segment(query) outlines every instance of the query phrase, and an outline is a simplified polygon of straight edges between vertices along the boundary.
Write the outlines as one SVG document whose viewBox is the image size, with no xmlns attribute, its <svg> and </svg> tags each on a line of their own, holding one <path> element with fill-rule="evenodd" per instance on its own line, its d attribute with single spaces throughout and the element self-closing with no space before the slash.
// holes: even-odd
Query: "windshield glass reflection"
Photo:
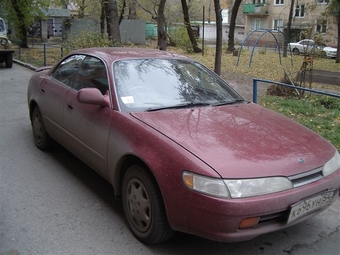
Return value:
<svg viewBox="0 0 340 255">
<path fill-rule="evenodd" d="M 219 105 L 244 101 L 241 97 L 218 76 L 208 69 L 198 63 L 184 60 L 156 59 L 136 59 L 132 60 L 125 60 L 116 62 L 113 67 L 114 78 L 119 102 L 123 111 L 141 111 L 160 110 L 169 108 Z"/>
</svg>

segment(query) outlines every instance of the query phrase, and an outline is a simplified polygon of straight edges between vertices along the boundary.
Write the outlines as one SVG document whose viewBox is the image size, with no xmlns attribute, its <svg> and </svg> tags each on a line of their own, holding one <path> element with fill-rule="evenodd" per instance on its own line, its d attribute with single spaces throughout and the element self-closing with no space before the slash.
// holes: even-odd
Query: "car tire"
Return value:
<svg viewBox="0 0 340 255">
<path fill-rule="evenodd" d="M 142 167 L 137 165 L 133 165 L 128 168 L 123 178 L 122 193 L 122 202 L 125 216 L 127 220 L 129 227 L 136 238 L 140 241 L 146 244 L 153 244 L 162 242 L 170 238 L 174 233 L 168 222 L 162 197 L 157 184 L 152 175 Z"/>
<path fill-rule="evenodd" d="M 321 57 L 324 58 L 328 58 L 326 52 L 325 51 L 321 51 Z"/>
<path fill-rule="evenodd" d="M 300 54 L 299 49 L 295 48 L 292 50 L 292 51 L 294 55 L 299 55 Z"/>
<path fill-rule="evenodd" d="M 6 68 L 12 68 L 13 62 L 13 57 L 12 53 L 7 53 L 5 61 Z"/>
<path fill-rule="evenodd" d="M 31 122 L 34 140 L 35 146 L 42 150 L 47 150 L 51 148 L 52 144 L 52 140 L 48 134 L 44 126 L 43 119 L 40 110 L 38 106 L 36 106 L 33 111 L 32 114 Z"/>
</svg>

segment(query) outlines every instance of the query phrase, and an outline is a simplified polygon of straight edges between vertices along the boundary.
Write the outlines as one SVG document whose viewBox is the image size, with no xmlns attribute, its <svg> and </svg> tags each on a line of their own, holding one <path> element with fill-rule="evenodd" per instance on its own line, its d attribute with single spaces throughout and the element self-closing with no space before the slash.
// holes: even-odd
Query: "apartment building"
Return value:
<svg viewBox="0 0 340 255">
<path fill-rule="evenodd" d="M 321 35 L 324 43 L 334 46 L 337 46 L 337 20 L 331 15 L 322 15 L 327 5 L 328 0 L 295 0 L 295 5 L 293 11 L 293 18 L 289 38 L 289 42 L 295 42 L 305 38 L 309 38 L 314 39 L 316 35 Z M 291 0 L 246 0 L 242 6 L 242 11 L 245 16 L 245 33 L 248 34 L 255 30 L 262 29 L 272 29 L 274 36 L 275 34 L 281 43 L 283 40 L 283 36 L 277 31 L 286 32 L 291 3 Z M 275 41 L 273 35 L 269 34 L 264 35 L 259 43 L 271 46 Z M 248 38 L 252 43 L 263 33 L 252 33 L 254 34 Z"/>
</svg>

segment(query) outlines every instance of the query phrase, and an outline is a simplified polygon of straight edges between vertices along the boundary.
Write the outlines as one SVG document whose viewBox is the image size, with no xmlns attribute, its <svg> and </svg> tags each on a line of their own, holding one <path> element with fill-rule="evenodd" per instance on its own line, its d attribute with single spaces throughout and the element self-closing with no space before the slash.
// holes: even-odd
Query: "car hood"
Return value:
<svg viewBox="0 0 340 255">
<path fill-rule="evenodd" d="M 321 166 L 334 155 L 334 147 L 322 137 L 301 125 L 283 116 L 256 104 L 249 103 L 214 107 L 203 107 L 188 109 L 164 110 L 154 112 L 130 113 L 136 118 L 153 128 L 175 142 L 210 166 L 223 178 L 246 178 L 283 175 L 281 176 L 289 176 L 310 170 Z"/>
</svg>

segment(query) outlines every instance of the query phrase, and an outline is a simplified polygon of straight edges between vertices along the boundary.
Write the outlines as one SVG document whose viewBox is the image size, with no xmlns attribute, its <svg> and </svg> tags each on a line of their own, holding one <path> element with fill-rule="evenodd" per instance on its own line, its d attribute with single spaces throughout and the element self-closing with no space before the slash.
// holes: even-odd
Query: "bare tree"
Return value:
<svg viewBox="0 0 340 255">
<path fill-rule="evenodd" d="M 292 24 L 294 10 L 295 0 L 291 0 L 291 3 L 289 15 L 287 24 L 287 28 L 285 32 L 285 34 L 288 41 L 290 37 L 291 24 Z M 287 51 L 288 43 L 285 39 L 284 42 L 283 53 L 283 57 L 287 57 Z"/>
<path fill-rule="evenodd" d="M 157 27 L 158 33 L 158 47 L 161 51 L 162 50 L 166 51 L 167 47 L 167 40 L 166 23 L 164 13 L 165 6 L 166 0 L 160 0 L 157 13 L 157 23 L 158 29 Z"/>
<path fill-rule="evenodd" d="M 120 43 L 121 41 L 119 27 L 119 18 L 117 5 L 117 1 L 115 0 L 108 0 L 108 3 L 106 7 L 106 16 L 107 28 L 107 32 L 109 37 L 113 42 Z"/>
<path fill-rule="evenodd" d="M 219 75 L 221 74 L 221 67 L 222 47 L 222 16 L 221 12 L 220 1 L 218 0 L 214 0 L 215 11 L 216 19 L 216 29 L 217 27 L 216 36 L 216 46 L 215 59 L 215 63 L 214 72 Z"/>
<path fill-rule="evenodd" d="M 337 20 L 338 30 L 337 39 L 338 37 L 337 44 L 337 48 L 336 63 L 340 63 L 340 0 L 337 0 L 338 6 Z"/>
<path fill-rule="evenodd" d="M 129 0 L 129 6 L 128 11 L 129 9 L 128 18 L 129 19 L 134 20 L 138 19 L 137 13 L 136 9 L 137 11 L 137 4 L 136 0 Z"/>
<path fill-rule="evenodd" d="M 183 14 L 184 16 L 184 24 L 187 30 L 188 35 L 190 39 L 194 52 L 198 53 L 202 52 L 202 49 L 198 47 L 197 41 L 194 35 L 191 25 L 189 15 L 189 9 L 186 0 L 181 0 Z"/>
<path fill-rule="evenodd" d="M 235 49 L 234 33 L 235 31 L 236 20 L 239 8 L 242 1 L 243 0 L 235 0 L 232 10 L 231 15 L 229 31 L 228 40 L 228 46 L 227 51 L 229 52 L 233 52 Z"/>
<path fill-rule="evenodd" d="M 101 0 L 101 9 L 100 24 L 100 28 L 101 36 L 104 37 L 105 29 L 106 12 L 107 6 L 106 8 L 107 2 L 106 0 Z"/>
<path fill-rule="evenodd" d="M 334 10 L 338 10 L 336 14 L 334 15 L 338 20 L 338 38 L 337 45 L 336 49 L 337 47 L 337 52 L 335 60 L 335 63 L 340 63 L 340 0 L 334 0 L 332 4 L 336 5 L 334 6 L 336 7 L 332 9 Z"/>
</svg>

